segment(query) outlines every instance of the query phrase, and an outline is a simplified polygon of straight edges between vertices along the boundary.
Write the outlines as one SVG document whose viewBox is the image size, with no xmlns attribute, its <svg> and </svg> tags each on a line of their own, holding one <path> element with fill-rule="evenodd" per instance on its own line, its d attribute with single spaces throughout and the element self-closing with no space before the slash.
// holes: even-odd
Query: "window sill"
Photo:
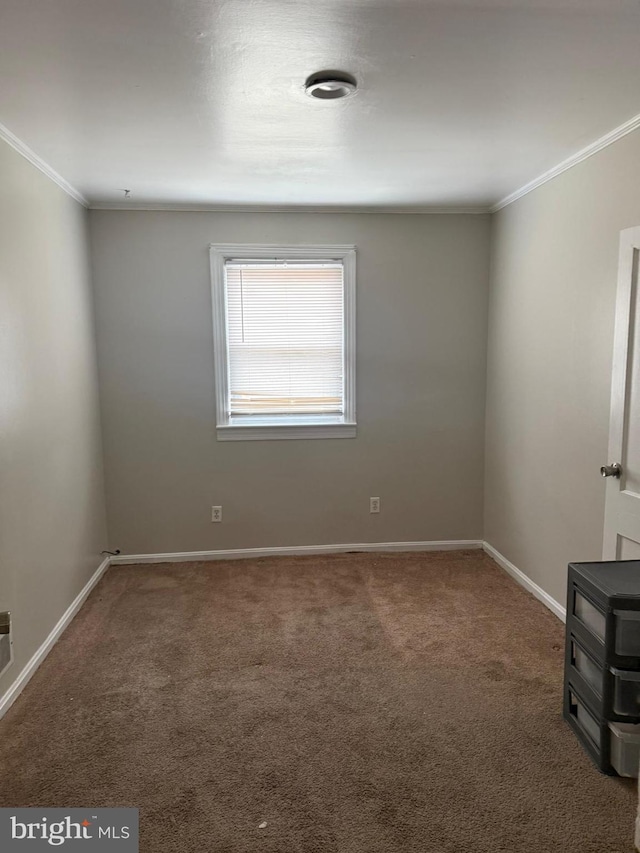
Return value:
<svg viewBox="0 0 640 853">
<path fill-rule="evenodd" d="M 357 433 L 357 427 L 355 423 L 336 422 L 330 423 L 315 422 L 317 423 L 293 424 L 248 424 L 239 424 L 217 425 L 216 431 L 217 441 L 270 440 L 355 438 Z"/>
</svg>

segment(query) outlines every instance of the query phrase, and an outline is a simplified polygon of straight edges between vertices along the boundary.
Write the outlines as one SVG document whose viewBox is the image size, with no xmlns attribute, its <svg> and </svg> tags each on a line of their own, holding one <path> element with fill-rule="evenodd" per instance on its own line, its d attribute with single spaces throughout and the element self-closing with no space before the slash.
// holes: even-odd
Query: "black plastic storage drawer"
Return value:
<svg viewBox="0 0 640 853">
<path fill-rule="evenodd" d="M 615 639 L 615 651 L 616 655 L 627 657 L 637 657 L 640 653 L 640 610 L 618 609 L 614 611 Z"/>
<path fill-rule="evenodd" d="M 569 573 L 567 607 L 567 626 L 573 630 L 575 625 L 579 626 L 578 632 L 598 659 L 611 666 L 623 669 L 640 669 L 640 560 L 569 564 Z"/>
<path fill-rule="evenodd" d="M 571 683 L 592 709 L 600 716 L 612 721 L 624 723 L 640 723 L 640 670 L 626 670 L 609 666 L 597 658 L 592 649 L 588 648 L 583 636 L 576 634 L 576 625 L 573 631 L 568 631 L 567 644 L 566 683 Z"/>
<path fill-rule="evenodd" d="M 574 719 L 576 724 L 583 736 L 588 737 L 592 744 L 600 751 L 602 745 L 601 741 L 602 737 L 600 722 L 590 710 L 582 699 L 572 690 L 570 690 L 569 697 L 569 712 Z"/>
<path fill-rule="evenodd" d="M 612 701 L 612 709 L 614 714 L 618 716 L 640 719 L 640 671 L 628 670 L 622 670 L 612 667 L 610 671 L 613 682 Z"/>
<path fill-rule="evenodd" d="M 596 711 L 590 707 L 584 697 L 571 684 L 565 687 L 564 716 L 576 734 L 586 751 L 600 770 L 610 775 L 616 775 L 616 771 L 610 761 L 611 730 L 607 721 L 598 715 Z"/>
<path fill-rule="evenodd" d="M 572 635 L 570 639 L 570 651 L 571 655 L 570 662 L 573 669 L 587 684 L 593 690 L 597 696 L 602 697 L 604 691 L 605 681 L 605 671 L 602 665 L 582 646 L 577 638 Z"/>
<path fill-rule="evenodd" d="M 583 591 L 576 587 L 574 588 L 573 603 L 573 615 L 577 621 L 599 640 L 604 644 L 606 633 L 606 613 L 596 605 L 587 597 Z"/>
<path fill-rule="evenodd" d="M 567 599 L 564 696 L 563 714 L 584 748 L 602 772 L 627 776 L 636 776 L 640 759 L 640 560 L 569 564 Z"/>
</svg>

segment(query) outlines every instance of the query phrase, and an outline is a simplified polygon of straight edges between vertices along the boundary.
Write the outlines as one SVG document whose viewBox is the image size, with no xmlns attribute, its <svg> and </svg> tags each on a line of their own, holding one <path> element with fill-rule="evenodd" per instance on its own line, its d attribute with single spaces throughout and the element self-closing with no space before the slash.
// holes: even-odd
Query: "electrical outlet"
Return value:
<svg viewBox="0 0 640 853">
<path fill-rule="evenodd" d="M 222 522 L 222 506 L 212 506 L 212 510 L 211 519 L 212 523 Z"/>
<path fill-rule="evenodd" d="M 380 513 L 380 497 L 370 497 L 370 513 Z"/>
</svg>

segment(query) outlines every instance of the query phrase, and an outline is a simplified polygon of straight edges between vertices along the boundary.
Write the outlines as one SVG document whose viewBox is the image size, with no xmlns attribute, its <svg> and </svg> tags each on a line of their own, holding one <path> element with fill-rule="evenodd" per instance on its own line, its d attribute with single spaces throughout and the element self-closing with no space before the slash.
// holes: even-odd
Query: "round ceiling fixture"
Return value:
<svg viewBox="0 0 640 853">
<path fill-rule="evenodd" d="M 343 72 L 325 71 L 315 73 L 308 78 L 305 84 L 305 91 L 308 96 L 322 100 L 333 100 L 347 97 L 356 91 L 357 85 L 355 78 L 350 75 Z"/>
</svg>

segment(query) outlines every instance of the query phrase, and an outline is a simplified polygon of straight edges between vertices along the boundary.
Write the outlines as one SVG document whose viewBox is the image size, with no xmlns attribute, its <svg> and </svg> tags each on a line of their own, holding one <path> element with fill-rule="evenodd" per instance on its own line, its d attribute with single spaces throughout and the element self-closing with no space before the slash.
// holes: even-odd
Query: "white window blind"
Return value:
<svg viewBox="0 0 640 853">
<path fill-rule="evenodd" d="M 344 415 L 344 272 L 342 261 L 291 261 L 287 262 L 226 260 L 225 267 L 229 417 L 283 415 Z"/>
</svg>

